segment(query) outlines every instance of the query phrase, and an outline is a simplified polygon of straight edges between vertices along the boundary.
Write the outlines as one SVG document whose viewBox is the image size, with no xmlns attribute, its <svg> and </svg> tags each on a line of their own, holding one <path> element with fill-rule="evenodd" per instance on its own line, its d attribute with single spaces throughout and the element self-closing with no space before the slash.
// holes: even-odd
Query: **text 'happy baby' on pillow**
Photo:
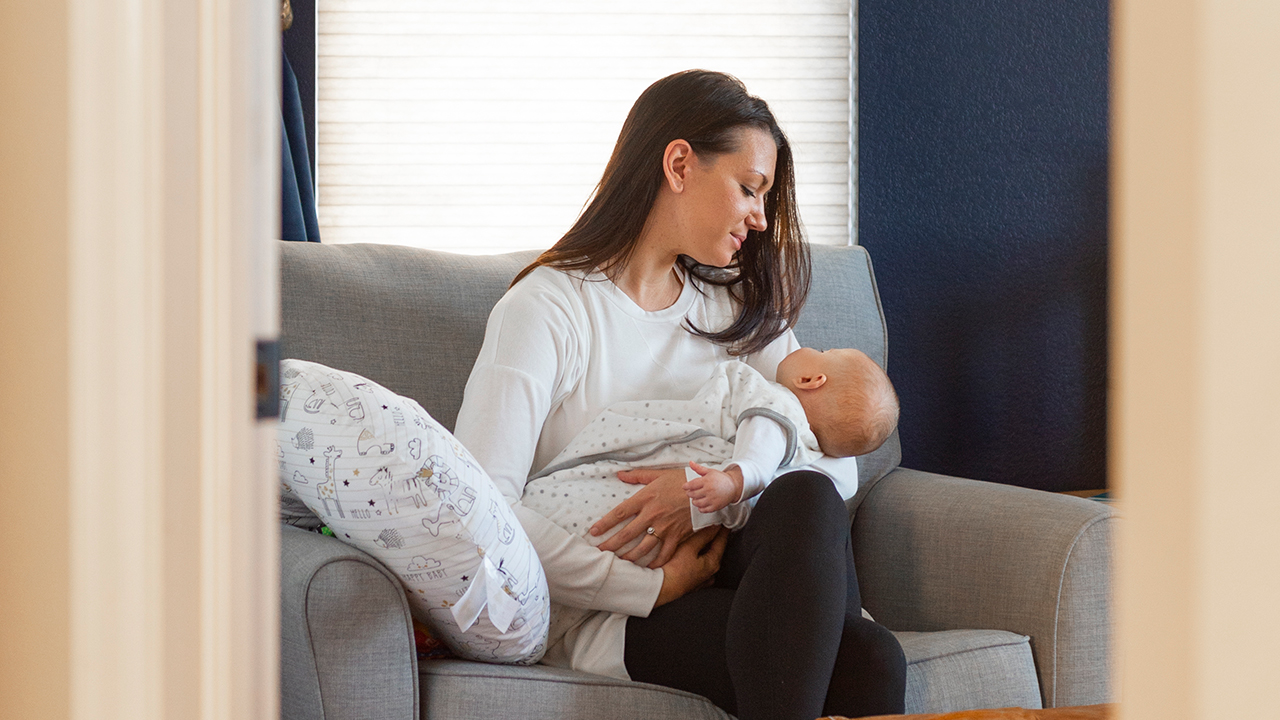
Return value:
<svg viewBox="0 0 1280 720">
<path fill-rule="evenodd" d="M 282 362 L 281 410 L 278 434 L 283 507 L 305 505 L 340 539 L 376 557 L 404 582 L 413 614 L 461 657 L 490 662 L 533 664 L 543 655 L 548 626 L 549 598 L 545 577 L 537 555 L 506 501 L 466 449 L 415 401 L 397 395 L 364 377 L 292 358 Z"/>
</svg>

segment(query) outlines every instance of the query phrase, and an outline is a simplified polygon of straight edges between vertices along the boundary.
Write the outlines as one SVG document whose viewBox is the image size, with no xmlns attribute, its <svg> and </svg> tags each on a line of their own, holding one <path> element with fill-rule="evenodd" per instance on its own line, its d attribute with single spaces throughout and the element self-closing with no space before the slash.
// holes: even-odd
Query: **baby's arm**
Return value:
<svg viewBox="0 0 1280 720">
<path fill-rule="evenodd" d="M 733 502 L 744 501 L 757 495 L 764 490 L 777 472 L 785 457 L 787 446 L 787 435 L 782 426 L 773 420 L 762 416 L 750 416 L 738 425 L 732 464 L 739 468 L 744 480 L 740 498 L 735 498 Z"/>
<path fill-rule="evenodd" d="M 787 457 L 791 442 L 787 431 L 776 420 L 758 413 L 759 409 L 768 407 L 775 391 L 759 372 L 739 362 L 729 361 L 717 367 L 726 375 L 729 385 L 729 406 L 721 409 L 730 412 L 729 418 L 741 418 L 733 430 L 734 436 L 726 438 L 734 442 L 733 454 L 725 470 L 733 481 L 732 489 L 726 493 L 724 478 L 707 475 L 690 466 L 686 468 L 688 493 L 694 511 L 692 519 L 694 530 L 717 524 L 734 530 L 745 524 L 751 508 L 743 502 L 759 494 L 772 479 Z M 701 508 L 694 501 L 694 493 L 708 495 L 697 499 L 705 501 Z M 708 482 L 715 483 L 716 492 L 709 493 Z M 787 393 L 785 389 L 778 387 L 776 392 Z"/>
<path fill-rule="evenodd" d="M 705 511 L 698 507 L 690 495 L 690 503 L 694 505 L 693 524 L 695 529 L 719 524 L 732 530 L 744 526 L 750 509 L 740 503 L 753 497 L 763 490 L 772 479 L 784 457 L 787 445 L 786 434 L 778 423 L 765 417 L 753 416 L 746 419 L 739 426 L 733 457 L 724 471 L 733 480 L 735 492 L 731 494 L 727 506 L 722 506 L 717 510 Z M 704 477 L 692 466 L 685 470 L 689 478 L 688 485 L 705 481 Z"/>
<path fill-rule="evenodd" d="M 739 466 L 735 465 L 729 467 L 724 471 L 706 467 L 690 460 L 689 466 L 700 476 L 685 483 L 685 490 L 694 507 L 703 513 L 715 512 L 739 500 L 743 491 L 743 474 Z"/>
</svg>

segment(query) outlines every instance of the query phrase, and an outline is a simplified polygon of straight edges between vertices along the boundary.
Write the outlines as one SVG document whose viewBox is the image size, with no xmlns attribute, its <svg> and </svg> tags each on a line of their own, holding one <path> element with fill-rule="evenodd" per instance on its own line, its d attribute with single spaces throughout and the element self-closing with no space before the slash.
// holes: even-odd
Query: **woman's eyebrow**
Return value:
<svg viewBox="0 0 1280 720">
<path fill-rule="evenodd" d="M 761 188 L 770 184 L 769 178 L 766 174 L 761 171 L 753 168 L 750 172 L 761 177 Z"/>
</svg>

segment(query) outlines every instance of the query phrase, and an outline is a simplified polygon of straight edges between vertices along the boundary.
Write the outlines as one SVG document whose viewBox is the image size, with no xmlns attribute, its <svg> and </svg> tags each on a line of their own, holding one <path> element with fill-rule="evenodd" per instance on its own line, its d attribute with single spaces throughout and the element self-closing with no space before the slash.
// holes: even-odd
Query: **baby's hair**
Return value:
<svg viewBox="0 0 1280 720">
<path fill-rule="evenodd" d="M 826 402 L 831 403 L 827 417 L 832 419 L 832 425 L 823 432 L 814 426 L 823 453 L 835 457 L 846 457 L 866 454 L 880 447 L 895 431 L 899 417 L 899 402 L 891 381 L 875 362 L 867 358 L 854 374 L 830 379 L 832 386 Z"/>
</svg>

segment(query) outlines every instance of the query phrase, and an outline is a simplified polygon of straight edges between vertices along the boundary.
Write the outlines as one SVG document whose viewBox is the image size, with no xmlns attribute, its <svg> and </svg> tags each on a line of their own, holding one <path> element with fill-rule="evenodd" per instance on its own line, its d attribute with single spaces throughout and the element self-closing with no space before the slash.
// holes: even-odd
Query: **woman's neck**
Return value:
<svg viewBox="0 0 1280 720">
<path fill-rule="evenodd" d="M 614 284 L 633 300 L 642 309 L 649 312 L 661 310 L 671 306 L 679 299 L 683 286 L 675 267 L 677 256 L 652 250 L 653 245 L 644 242 L 642 237 L 625 265 L 615 273 L 611 273 Z"/>
</svg>

